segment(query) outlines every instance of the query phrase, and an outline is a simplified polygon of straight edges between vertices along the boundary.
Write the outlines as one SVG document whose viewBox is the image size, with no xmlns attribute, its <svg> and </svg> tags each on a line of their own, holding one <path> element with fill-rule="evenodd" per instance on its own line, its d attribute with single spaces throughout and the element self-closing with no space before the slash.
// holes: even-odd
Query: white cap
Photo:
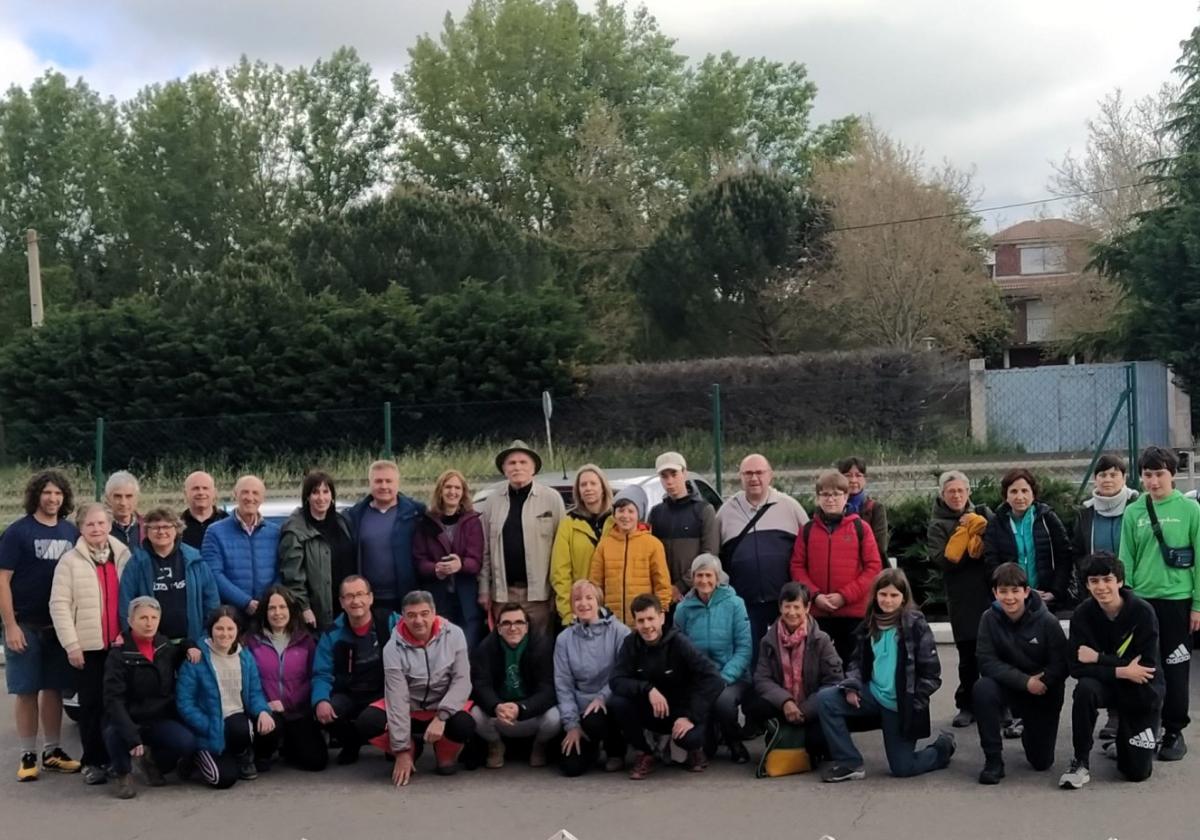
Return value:
<svg viewBox="0 0 1200 840">
<path fill-rule="evenodd" d="M 672 470 L 683 471 L 687 470 L 685 458 L 677 452 L 667 452 L 658 456 L 655 463 L 655 473 L 661 473 L 665 470 Z"/>
</svg>

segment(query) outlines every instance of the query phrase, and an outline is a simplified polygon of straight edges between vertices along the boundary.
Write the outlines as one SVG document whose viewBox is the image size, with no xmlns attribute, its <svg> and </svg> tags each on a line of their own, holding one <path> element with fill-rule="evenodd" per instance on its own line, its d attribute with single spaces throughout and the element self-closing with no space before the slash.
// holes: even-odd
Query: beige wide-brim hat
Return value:
<svg viewBox="0 0 1200 840">
<path fill-rule="evenodd" d="M 540 472 L 542 468 L 542 462 L 539 454 L 528 446 L 524 441 L 518 440 L 514 440 L 509 446 L 497 454 L 495 461 L 498 472 L 503 473 L 503 465 L 508 456 L 516 452 L 521 452 L 530 456 L 534 464 L 534 473 L 536 474 Z"/>
</svg>

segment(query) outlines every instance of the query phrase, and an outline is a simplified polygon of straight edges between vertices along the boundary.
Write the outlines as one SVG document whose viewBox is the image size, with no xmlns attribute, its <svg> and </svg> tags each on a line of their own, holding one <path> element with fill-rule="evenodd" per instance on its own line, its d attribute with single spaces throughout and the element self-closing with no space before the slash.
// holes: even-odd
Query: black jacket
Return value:
<svg viewBox="0 0 1200 840">
<path fill-rule="evenodd" d="M 543 634 L 530 630 L 528 637 L 528 643 L 520 661 L 521 679 L 527 696 L 517 702 L 520 710 L 517 719 L 523 720 L 540 716 L 556 704 L 556 696 L 553 675 L 553 646 Z M 501 700 L 505 679 L 505 643 L 497 631 L 492 631 L 479 645 L 471 655 L 472 698 L 490 716 L 494 715 L 496 706 L 507 701 Z"/>
<path fill-rule="evenodd" d="M 1056 597 L 1051 609 L 1058 609 L 1068 605 L 1069 583 L 1074 564 L 1074 557 L 1070 540 L 1064 525 L 1047 503 L 1035 501 L 1031 515 L 1036 516 L 1033 525 L 1034 548 L 1038 579 L 1038 589 L 1051 592 Z M 989 574 L 1002 563 L 1018 561 L 1017 546 L 1011 523 L 1011 507 L 1003 502 L 988 525 L 984 535 L 984 558 Z"/>
<path fill-rule="evenodd" d="M 1059 622 L 1046 608 L 1036 591 L 1028 595 L 1024 612 L 1016 622 L 1007 617 L 997 602 L 981 616 L 978 629 L 977 658 L 980 675 L 992 678 L 1004 687 L 1017 692 L 1027 692 L 1028 679 L 1040 672 L 1049 691 L 1062 691 L 1068 672 L 1068 649 L 1067 640 Z"/>
<path fill-rule="evenodd" d="M 636 631 L 627 636 L 620 649 L 610 677 L 610 684 L 615 694 L 632 699 L 644 697 L 654 687 L 667 698 L 672 717 L 686 716 L 694 725 L 701 726 L 705 723 L 711 707 L 724 688 L 724 681 L 713 663 L 696 649 L 687 637 L 673 627 L 664 631 L 661 639 L 654 645 L 647 644 Z"/>
<path fill-rule="evenodd" d="M 818 625 L 815 619 L 810 616 L 802 669 L 805 691 L 805 700 L 799 706 L 809 722 L 817 719 L 817 695 L 820 688 L 841 683 L 844 678 L 842 663 L 829 636 Z M 782 658 L 778 639 L 777 622 L 771 625 L 760 642 L 759 655 L 753 676 L 754 691 L 765 701 L 780 710 L 792 697 L 784 685 Z"/>
<path fill-rule="evenodd" d="M 154 637 L 154 661 L 147 660 L 138 649 L 132 634 L 128 634 L 122 647 L 110 649 L 106 662 L 103 683 L 103 706 L 106 720 L 120 732 L 123 741 L 133 745 L 141 744 L 139 726 L 158 720 L 176 719 L 175 684 L 176 673 L 185 656 L 187 645 L 174 645 L 162 634 Z"/>
<path fill-rule="evenodd" d="M 898 710 L 901 720 L 901 732 L 906 739 L 915 740 L 928 736 L 931 732 L 930 711 L 930 697 L 941 686 L 940 663 L 933 634 L 924 616 L 918 610 L 904 610 L 898 628 L 898 659 L 895 680 Z M 861 695 L 867 690 L 873 673 L 874 654 L 864 621 L 855 629 L 856 648 L 846 666 L 846 675 L 841 684 L 842 690 L 853 690 Z"/>
<path fill-rule="evenodd" d="M 935 499 L 926 534 L 926 548 L 930 562 L 941 571 L 953 636 L 956 642 L 973 640 L 976 636 L 980 617 L 988 608 L 992 599 L 990 584 L 990 570 L 983 555 L 977 559 L 965 554 L 958 563 L 946 560 L 945 549 L 950 538 L 958 528 L 958 521 L 965 511 L 975 513 L 990 521 L 994 514 L 985 506 L 970 505 L 962 512 L 953 512 L 940 496 Z"/>
<path fill-rule="evenodd" d="M 1120 594 L 1123 604 L 1116 618 L 1111 621 L 1096 601 L 1090 597 L 1076 608 L 1071 618 L 1068 656 L 1070 674 L 1077 679 L 1091 678 L 1116 687 L 1122 703 L 1135 704 L 1150 708 L 1160 708 L 1165 688 L 1164 678 L 1159 656 L 1159 629 L 1156 615 L 1152 607 L 1126 587 L 1121 587 Z M 1140 657 L 1140 665 L 1156 668 L 1154 677 L 1143 686 L 1116 677 L 1115 669 L 1128 664 L 1136 657 Z M 1078 649 L 1085 645 L 1100 653 L 1097 663 L 1084 664 L 1078 661 Z"/>
<path fill-rule="evenodd" d="M 664 495 L 662 501 L 650 510 L 647 521 L 653 535 L 663 543 L 671 583 L 683 594 L 691 587 L 691 562 L 701 553 L 719 554 L 720 548 L 720 534 L 715 512 L 711 505 L 702 498 L 693 483 L 687 482 L 688 495 L 677 500 Z"/>
</svg>

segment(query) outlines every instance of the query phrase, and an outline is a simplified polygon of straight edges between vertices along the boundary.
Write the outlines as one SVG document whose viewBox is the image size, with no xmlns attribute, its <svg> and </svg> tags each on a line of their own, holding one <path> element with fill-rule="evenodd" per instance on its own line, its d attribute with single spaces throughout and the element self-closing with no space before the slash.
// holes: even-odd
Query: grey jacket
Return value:
<svg viewBox="0 0 1200 840">
<path fill-rule="evenodd" d="M 553 598 L 550 582 L 550 564 L 555 535 L 559 524 L 565 516 L 565 505 L 561 497 L 554 489 L 535 481 L 521 513 L 526 558 L 528 601 L 545 601 Z M 504 558 L 502 530 L 509 511 L 509 486 L 506 482 L 500 491 L 487 499 L 481 512 L 485 534 L 485 545 L 479 583 L 480 595 L 489 595 L 494 602 L 509 601 Z"/>
<path fill-rule="evenodd" d="M 554 653 L 554 679 L 558 708 L 564 728 L 568 730 L 579 726 L 584 709 L 597 697 L 607 698 L 612 694 L 609 682 L 611 671 L 622 643 L 632 631 L 605 609 L 603 615 L 590 625 L 577 621 L 563 630 L 556 639 Z"/>
<path fill-rule="evenodd" d="M 410 712 L 434 709 L 448 716 L 461 711 L 471 696 L 472 686 L 466 639 L 462 630 L 444 618 L 439 618 L 439 629 L 422 647 L 412 643 L 401 634 L 402 625 L 398 624 L 383 652 L 384 682 L 388 737 L 393 752 L 406 751 L 411 745 Z"/>
</svg>

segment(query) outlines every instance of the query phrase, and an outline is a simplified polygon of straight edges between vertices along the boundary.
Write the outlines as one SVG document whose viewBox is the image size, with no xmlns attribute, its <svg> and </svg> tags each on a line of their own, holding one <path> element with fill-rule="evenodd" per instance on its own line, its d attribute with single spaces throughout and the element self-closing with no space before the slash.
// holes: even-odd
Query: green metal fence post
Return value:
<svg viewBox="0 0 1200 840">
<path fill-rule="evenodd" d="M 722 420 L 720 386 L 714 382 L 711 393 L 713 418 L 712 422 L 714 454 L 714 476 L 717 493 L 723 496 L 723 489 L 722 466 L 723 461 L 722 444 Z"/>
<path fill-rule="evenodd" d="M 96 418 L 95 435 L 94 464 L 93 468 L 94 476 L 95 501 L 101 501 L 103 497 L 104 475 L 104 448 L 105 422 L 103 417 Z"/>
<path fill-rule="evenodd" d="M 393 454 L 392 402 L 386 400 L 383 406 L 384 428 L 384 457 L 391 458 Z"/>
<path fill-rule="evenodd" d="M 1120 413 L 1129 403 L 1129 393 L 1126 389 L 1121 394 L 1101 438 L 1096 447 L 1086 472 L 1076 493 L 1076 502 L 1081 500 L 1090 481 L 1097 463 L 1102 455 Z"/>
<path fill-rule="evenodd" d="M 1139 435 L 1138 412 L 1139 403 L 1137 389 L 1136 362 L 1131 362 L 1126 365 L 1128 420 L 1128 435 L 1129 455 L 1128 464 L 1130 480 L 1128 484 L 1135 489 L 1140 489 L 1140 474 L 1136 467 L 1139 450 Z"/>
</svg>

